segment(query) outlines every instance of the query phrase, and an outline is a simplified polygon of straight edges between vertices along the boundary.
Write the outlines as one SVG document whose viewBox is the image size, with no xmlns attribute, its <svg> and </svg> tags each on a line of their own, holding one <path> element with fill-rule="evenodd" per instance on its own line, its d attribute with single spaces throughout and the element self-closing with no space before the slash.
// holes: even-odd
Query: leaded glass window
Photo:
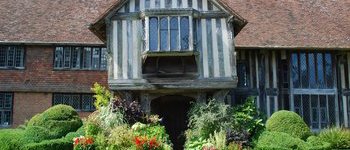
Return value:
<svg viewBox="0 0 350 150">
<path fill-rule="evenodd" d="M 324 89 L 328 89 L 333 88 L 334 84 L 333 75 L 333 69 L 332 64 L 333 61 L 330 53 L 293 53 L 291 57 L 291 73 L 293 84 L 293 88 L 302 88 L 311 89 L 315 88 Z"/>
<path fill-rule="evenodd" d="M 24 66 L 24 48 L 20 46 L 0 46 L 0 68 L 4 68 L 8 69 L 9 68 L 23 68 Z"/>
<path fill-rule="evenodd" d="M 291 69 L 291 78 L 293 85 L 293 90 L 291 90 L 292 97 L 291 101 L 292 107 L 299 115 L 303 117 L 304 121 L 314 130 L 318 130 L 330 126 L 335 125 L 336 121 L 335 117 L 338 109 L 334 107 L 339 104 L 337 104 L 336 96 L 337 91 L 334 86 L 334 71 L 332 54 L 327 52 L 296 52 L 291 54 L 291 63 L 290 61 Z"/>
<path fill-rule="evenodd" d="M 75 109 L 79 111 L 93 111 L 95 110 L 94 103 L 95 99 L 92 94 L 54 94 L 53 99 L 53 105 L 55 105 L 62 104 L 71 106 Z"/>
<path fill-rule="evenodd" d="M 178 17 L 171 17 L 170 24 L 170 49 L 173 50 L 177 50 L 178 48 L 178 39 L 179 41 L 178 35 L 179 31 L 178 24 Z"/>
<path fill-rule="evenodd" d="M 8 126 L 12 124 L 12 112 L 13 98 L 13 94 L 11 93 L 0 93 L 0 127 L 3 126 Z"/>
<path fill-rule="evenodd" d="M 55 69 L 77 69 L 96 70 L 106 70 L 107 68 L 107 55 L 106 48 L 96 47 L 72 47 L 66 46 L 68 47 L 56 47 L 55 51 L 54 66 Z"/>
<path fill-rule="evenodd" d="M 189 16 L 169 16 L 165 17 L 161 16 L 163 17 L 150 17 L 149 20 L 149 50 L 152 51 L 160 51 L 181 50 L 189 50 L 190 48 L 190 31 Z"/>
<path fill-rule="evenodd" d="M 149 22 L 149 44 L 150 42 L 149 48 L 151 51 L 158 50 L 158 18 L 156 17 L 151 17 Z"/>
<path fill-rule="evenodd" d="M 168 49 L 168 19 L 167 17 L 163 17 L 161 18 L 160 27 L 160 50 L 164 50 Z"/>
</svg>

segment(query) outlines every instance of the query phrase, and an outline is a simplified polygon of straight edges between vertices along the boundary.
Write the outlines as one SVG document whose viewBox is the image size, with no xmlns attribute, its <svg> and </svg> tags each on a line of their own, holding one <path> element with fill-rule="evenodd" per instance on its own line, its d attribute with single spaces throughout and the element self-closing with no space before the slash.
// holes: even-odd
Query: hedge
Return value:
<svg viewBox="0 0 350 150">
<path fill-rule="evenodd" d="M 307 149 L 308 145 L 302 140 L 298 138 L 296 138 L 286 133 L 280 132 L 274 132 L 264 131 L 260 136 L 257 144 L 256 149 L 262 150 L 269 149 L 282 149 L 280 150 L 287 149 Z"/>
<path fill-rule="evenodd" d="M 26 145 L 21 149 L 26 150 L 72 150 L 73 148 L 73 142 L 69 142 L 63 139 L 56 139 L 52 140 L 45 140 L 39 143 L 31 143 Z"/>
<path fill-rule="evenodd" d="M 19 139 L 23 137 L 24 133 L 24 130 L 20 129 L 4 129 L 0 130 L 0 150 L 10 150 L 19 149 L 21 145 L 21 141 Z"/>
</svg>

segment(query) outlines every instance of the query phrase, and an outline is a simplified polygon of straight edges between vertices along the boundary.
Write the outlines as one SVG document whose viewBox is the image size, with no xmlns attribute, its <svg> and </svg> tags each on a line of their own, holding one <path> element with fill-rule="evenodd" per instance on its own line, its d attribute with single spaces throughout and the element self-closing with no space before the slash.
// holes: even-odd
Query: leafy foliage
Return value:
<svg viewBox="0 0 350 150">
<path fill-rule="evenodd" d="M 267 120 L 266 125 L 266 129 L 269 131 L 279 132 L 283 132 L 297 138 L 305 139 L 312 134 L 311 131 L 307 125 L 299 115 L 294 112 L 290 111 L 283 110 L 276 112 Z"/>
<path fill-rule="evenodd" d="M 112 104 L 110 104 L 107 106 L 100 107 L 99 113 L 98 114 L 98 118 L 101 122 L 100 123 L 101 128 L 105 129 L 110 130 L 115 127 L 121 125 L 125 124 L 124 116 L 123 112 L 119 109 L 118 108 L 114 108 L 113 109 Z"/>
<path fill-rule="evenodd" d="M 322 131 L 321 131 L 318 137 L 319 140 L 325 142 L 330 143 L 332 149 L 350 149 L 350 131 L 349 129 L 341 128 L 328 128 L 330 129 L 326 129 Z"/>
<path fill-rule="evenodd" d="M 108 143 L 109 147 L 109 149 L 130 149 L 133 145 L 134 136 L 132 130 L 129 130 L 131 129 L 126 126 L 128 125 L 121 125 L 123 126 L 118 126 L 112 129 L 111 133 L 109 137 Z"/>
<path fill-rule="evenodd" d="M 216 149 L 225 150 L 227 149 L 226 142 L 226 135 L 225 131 L 221 130 L 219 132 L 215 131 L 213 132 L 215 133 L 211 134 L 208 140 L 209 143 L 213 144 Z"/>
<path fill-rule="evenodd" d="M 231 110 L 229 106 L 219 102 L 215 100 L 211 100 L 208 104 L 202 103 L 196 103 L 190 110 L 188 115 L 189 117 L 189 128 L 198 136 L 202 137 L 206 139 L 209 138 L 210 134 L 214 133 L 214 131 L 218 131 L 221 129 L 225 129 L 230 126 L 229 125 Z"/>
<path fill-rule="evenodd" d="M 100 109 L 100 107 L 104 107 L 108 106 L 109 102 L 110 104 L 110 98 L 111 100 L 112 96 L 111 92 L 104 87 L 97 83 L 95 83 L 92 89 L 91 87 L 91 89 L 95 94 L 94 96 L 96 99 L 94 104 L 97 109 Z"/>
<path fill-rule="evenodd" d="M 125 119 L 128 124 L 133 124 L 137 122 L 145 122 L 146 116 L 144 112 L 142 111 L 141 107 L 137 101 L 133 101 L 129 102 L 118 97 L 117 97 L 113 99 L 113 108 L 120 110 L 124 115 Z"/>
<path fill-rule="evenodd" d="M 159 142 L 170 144 L 169 136 L 166 132 L 165 127 L 158 124 L 144 124 L 137 122 L 139 123 L 135 123 L 132 127 L 132 131 L 133 130 L 135 136 L 144 137 L 146 137 L 150 139 L 155 137 Z"/>
<path fill-rule="evenodd" d="M 251 146 L 251 140 L 254 136 L 258 137 L 259 134 L 264 130 L 264 126 L 262 118 L 260 113 L 257 109 L 254 102 L 254 97 L 249 97 L 243 105 L 240 105 L 233 108 L 228 105 L 212 100 L 207 104 L 201 103 L 195 104 L 193 108 L 189 111 L 189 129 L 186 133 L 186 137 L 187 139 L 185 148 L 190 149 L 195 145 L 200 148 L 199 143 L 203 145 L 202 143 L 218 132 L 224 131 L 226 136 L 226 146 L 230 143 L 234 143 L 240 146 Z M 213 143 L 208 142 L 207 145 L 208 146 Z"/>
</svg>

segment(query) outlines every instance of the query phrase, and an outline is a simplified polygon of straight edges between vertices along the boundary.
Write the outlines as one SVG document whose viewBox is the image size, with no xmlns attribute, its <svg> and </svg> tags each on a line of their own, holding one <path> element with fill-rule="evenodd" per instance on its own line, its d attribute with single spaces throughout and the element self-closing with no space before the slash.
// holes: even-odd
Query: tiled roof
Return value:
<svg viewBox="0 0 350 150">
<path fill-rule="evenodd" d="M 248 21 L 248 23 L 236 37 L 236 44 L 240 47 L 311 47 L 334 48 L 350 48 L 350 0 L 221 0 L 224 4 Z M 119 0 L 2 0 L 0 3 L 0 42 L 51 43 L 103 44 L 100 40 L 88 30 L 88 26 Z"/>
<path fill-rule="evenodd" d="M 238 46 L 249 47 L 301 47 L 346 48 L 350 48 L 350 0 L 226 0 L 233 9 L 244 18 L 248 20 L 248 24 L 241 31 L 236 38 L 236 43 Z"/>
<path fill-rule="evenodd" d="M 101 42 L 88 28 L 89 24 L 117 0 L 0 0 L 0 42 L 39 43 L 78 43 L 82 44 L 86 43 L 93 44 L 101 44 Z"/>
</svg>

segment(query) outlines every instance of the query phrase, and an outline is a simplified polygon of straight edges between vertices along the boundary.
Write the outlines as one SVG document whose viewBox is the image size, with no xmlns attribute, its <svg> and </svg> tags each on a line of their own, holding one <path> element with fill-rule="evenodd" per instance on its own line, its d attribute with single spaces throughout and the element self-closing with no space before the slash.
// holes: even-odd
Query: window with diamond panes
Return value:
<svg viewBox="0 0 350 150">
<path fill-rule="evenodd" d="M 337 111 L 335 107 L 337 104 L 336 96 L 336 91 L 334 85 L 334 70 L 332 66 L 334 62 L 331 53 L 317 53 L 300 52 L 296 53 L 291 53 L 291 78 L 294 90 L 291 91 L 292 97 L 292 102 L 294 111 L 298 113 L 312 129 L 317 130 L 336 124 L 336 115 Z"/>
<path fill-rule="evenodd" d="M 0 93 L 0 128 L 1 126 L 5 127 L 8 126 L 12 124 L 12 112 L 13 94 L 11 93 Z"/>
<path fill-rule="evenodd" d="M 332 63 L 333 61 L 330 53 L 293 53 L 291 57 L 291 68 L 292 72 L 291 73 L 293 84 L 293 88 L 308 89 L 332 89 L 334 84 L 333 75 Z"/>
<path fill-rule="evenodd" d="M 107 52 L 106 48 L 96 47 L 56 47 L 55 51 L 54 66 L 55 69 L 63 69 L 82 70 L 106 70 L 107 68 Z"/>
<path fill-rule="evenodd" d="M 71 106 L 75 109 L 79 111 L 94 111 L 95 109 L 94 105 L 93 105 L 95 100 L 92 94 L 54 94 L 53 101 L 53 105 L 55 105 L 62 104 Z"/>
<path fill-rule="evenodd" d="M 189 16 L 164 16 L 160 17 L 149 17 L 149 50 L 152 51 L 160 51 L 185 50 L 189 50 L 190 40 L 190 31 Z"/>
<path fill-rule="evenodd" d="M 238 82 L 237 87 L 248 87 L 249 85 L 249 80 L 248 67 L 248 63 L 246 62 L 237 62 L 237 70 Z"/>
<path fill-rule="evenodd" d="M 23 69 L 24 67 L 24 48 L 20 46 L 0 46 L 0 68 L 10 69 L 13 68 Z"/>
</svg>

